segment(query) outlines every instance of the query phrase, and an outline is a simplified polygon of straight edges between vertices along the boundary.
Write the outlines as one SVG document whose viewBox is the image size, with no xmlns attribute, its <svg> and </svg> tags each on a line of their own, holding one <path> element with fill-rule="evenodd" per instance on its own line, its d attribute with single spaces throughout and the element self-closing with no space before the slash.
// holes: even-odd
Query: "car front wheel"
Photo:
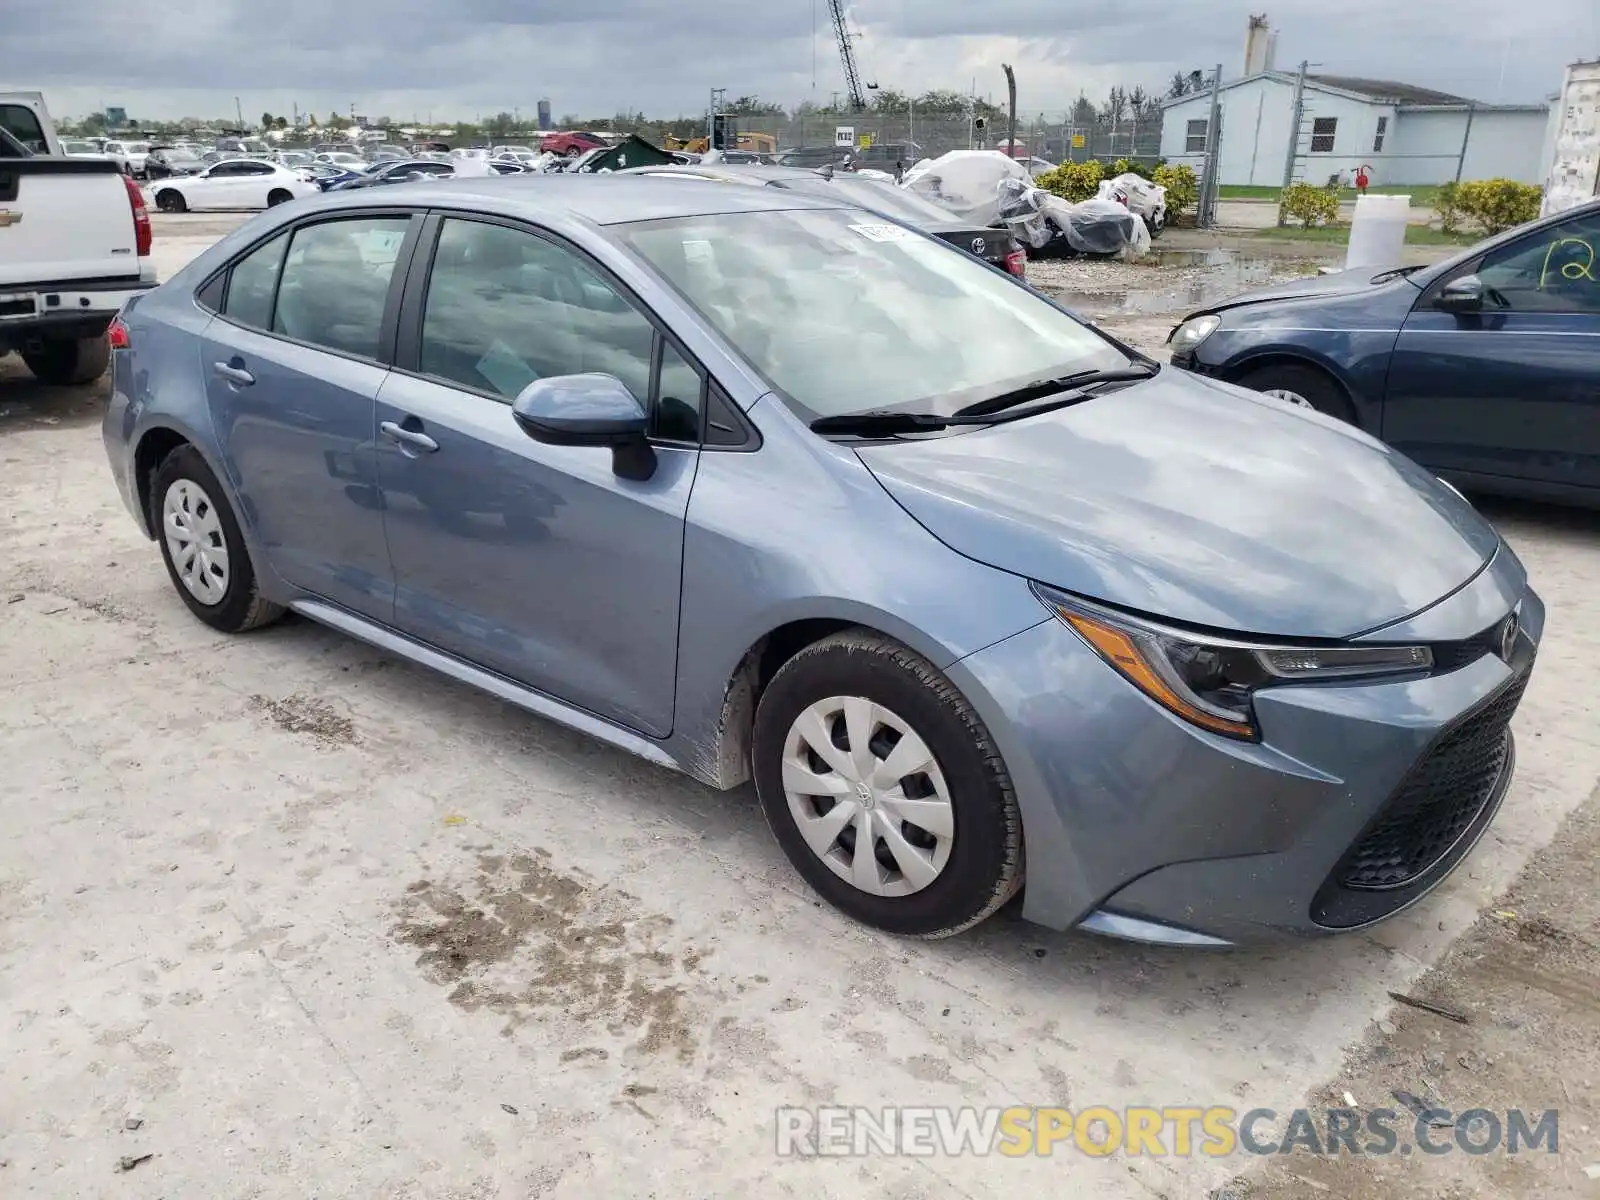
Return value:
<svg viewBox="0 0 1600 1200">
<path fill-rule="evenodd" d="M 154 472 L 149 499 L 152 516 L 169 576 L 181 598 L 198 619 L 223 632 L 239 633 L 268 623 L 283 615 L 284 609 L 260 596 L 256 574 L 238 524 L 218 480 L 195 447 L 184 445 L 171 452 Z"/>
<path fill-rule="evenodd" d="M 863 629 L 829 637 L 801 651 L 776 673 L 758 705 L 752 748 L 755 782 L 768 823 L 793 865 L 819 894 L 850 917 L 892 933 L 927 938 L 949 936 L 977 924 L 1005 904 L 1023 883 L 1021 816 L 1008 773 L 983 723 L 953 685 L 926 660 L 898 643 Z"/>
<path fill-rule="evenodd" d="M 1309 408 L 1351 424 L 1356 424 L 1355 412 L 1342 388 L 1333 378 L 1318 368 L 1298 363 L 1277 363 L 1249 370 L 1237 380 L 1239 386 L 1267 394 L 1301 407 Z"/>
</svg>

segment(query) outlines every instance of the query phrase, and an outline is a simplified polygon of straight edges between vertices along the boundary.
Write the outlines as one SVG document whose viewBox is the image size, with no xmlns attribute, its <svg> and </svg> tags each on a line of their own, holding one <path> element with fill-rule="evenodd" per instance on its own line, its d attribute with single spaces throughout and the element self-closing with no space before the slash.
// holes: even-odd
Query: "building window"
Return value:
<svg viewBox="0 0 1600 1200">
<path fill-rule="evenodd" d="M 1208 139 L 1208 119 L 1188 120 L 1186 128 L 1186 141 L 1185 152 L 1189 154 L 1202 154 L 1206 152 Z"/>
<path fill-rule="evenodd" d="M 1330 153 L 1334 151 L 1337 124 L 1337 118 L 1315 118 L 1313 124 L 1310 151 L 1314 153 Z"/>
<path fill-rule="evenodd" d="M 1383 151 L 1388 125 L 1388 119 L 1385 115 L 1378 118 L 1373 147 L 1373 153 L 1379 153 Z"/>
</svg>

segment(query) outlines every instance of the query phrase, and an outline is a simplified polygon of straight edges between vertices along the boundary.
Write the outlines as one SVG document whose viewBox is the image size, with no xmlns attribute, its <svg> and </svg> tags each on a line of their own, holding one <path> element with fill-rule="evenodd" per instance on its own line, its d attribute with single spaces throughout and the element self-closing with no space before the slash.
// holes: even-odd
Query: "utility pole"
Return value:
<svg viewBox="0 0 1600 1200">
<path fill-rule="evenodd" d="M 242 114 L 242 107 L 240 97 L 235 96 L 237 125 L 242 133 L 244 125 Z"/>
<path fill-rule="evenodd" d="M 1285 191 L 1293 184 L 1296 165 L 1299 155 L 1299 145 L 1304 114 L 1305 89 L 1310 63 L 1303 60 L 1299 67 L 1293 100 L 1291 118 L 1291 129 L 1282 186 Z M 1280 202 L 1278 223 L 1281 228 L 1286 222 Z"/>
<path fill-rule="evenodd" d="M 713 148 L 715 137 L 715 117 L 725 100 L 726 88 L 711 88 L 709 106 L 707 116 L 706 129 L 707 149 Z"/>
<path fill-rule="evenodd" d="M 1016 145 L 1015 141 L 1016 125 L 1016 82 L 1013 68 L 1008 64 L 1003 64 L 1003 70 L 1007 80 L 1008 90 L 1008 133 L 1007 154 L 1012 160 L 1016 158 Z"/>
<path fill-rule="evenodd" d="M 1455 175 L 1455 182 L 1460 183 L 1464 169 L 1464 163 L 1468 151 L 1475 114 L 1475 102 L 1469 102 L 1466 123 Z"/>
<path fill-rule="evenodd" d="M 1221 109 L 1220 94 L 1222 64 L 1217 64 L 1212 81 L 1211 100 L 1207 125 L 1207 157 L 1205 174 L 1203 178 L 1197 223 L 1202 227 L 1210 227 L 1215 224 L 1216 206 L 1220 188 Z"/>
</svg>

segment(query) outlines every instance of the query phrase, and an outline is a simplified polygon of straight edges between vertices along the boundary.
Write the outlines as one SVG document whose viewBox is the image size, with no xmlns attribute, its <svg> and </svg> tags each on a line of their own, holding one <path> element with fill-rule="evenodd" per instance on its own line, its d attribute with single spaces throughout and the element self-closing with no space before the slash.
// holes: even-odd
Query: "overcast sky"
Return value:
<svg viewBox="0 0 1600 1200">
<path fill-rule="evenodd" d="M 42 89 L 53 112 L 74 115 L 116 104 L 138 119 L 232 114 L 236 95 L 247 118 L 306 109 L 441 120 L 533 107 L 549 96 L 555 112 L 595 117 L 632 109 L 663 116 L 702 112 L 711 86 L 784 103 L 829 99 L 843 79 L 822 0 L 382 0 L 0 0 L 0 88 Z M 859 0 L 850 8 L 865 76 L 912 94 L 940 87 L 1003 97 L 1002 61 L 1017 67 L 1020 113 L 1060 113 L 1082 89 L 1098 99 L 1113 82 L 1162 89 L 1173 72 L 1224 63 L 1226 78 L 1240 74 L 1248 12 L 1266 10 L 1279 33 L 1278 67 L 1313 58 L 1324 73 L 1392 78 L 1493 102 L 1536 102 L 1555 90 L 1568 60 L 1600 57 L 1600 0 L 1162 0 Z"/>
</svg>

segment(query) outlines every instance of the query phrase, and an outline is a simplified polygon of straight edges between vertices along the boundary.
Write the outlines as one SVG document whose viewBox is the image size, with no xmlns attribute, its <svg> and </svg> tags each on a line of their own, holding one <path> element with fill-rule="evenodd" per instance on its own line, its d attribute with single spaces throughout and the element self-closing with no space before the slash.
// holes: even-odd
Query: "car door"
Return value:
<svg viewBox="0 0 1600 1200">
<path fill-rule="evenodd" d="M 1433 283 L 1419 299 L 1398 337 L 1389 373 L 1383 424 L 1384 439 L 1432 469 L 1567 486 L 1600 487 L 1600 219 L 1594 210 L 1541 228 L 1492 250 Z M 1484 299 L 1481 311 L 1445 311 L 1439 298 L 1445 286 L 1473 274 L 1483 281 Z"/>
<path fill-rule="evenodd" d="M 230 160 L 215 165 L 183 188 L 188 208 L 196 210 L 225 209 L 237 206 L 236 196 L 238 189 L 240 164 Z"/>
<path fill-rule="evenodd" d="M 228 272 L 217 316 L 205 332 L 200 363 L 226 470 L 274 572 L 296 586 L 386 624 L 393 613 L 393 583 L 383 531 L 373 438 L 375 397 L 388 373 L 403 269 L 416 235 L 410 213 L 364 212 L 358 216 L 304 222 L 267 240 L 237 259 Z"/>
<path fill-rule="evenodd" d="M 231 207 L 250 209 L 265 209 L 268 205 L 268 195 L 274 185 L 278 182 L 276 169 L 269 164 L 260 162 L 244 162 L 238 164 L 239 170 L 234 178 Z"/>
<path fill-rule="evenodd" d="M 396 587 L 395 625 L 413 637 L 624 725 L 658 737 L 670 732 L 674 696 L 684 520 L 697 462 L 703 375 L 616 282 L 578 251 L 529 227 L 446 215 L 437 218 L 430 271 L 414 268 L 402 318 L 396 368 L 378 396 L 378 471 Z M 540 378 L 588 372 L 611 374 L 656 410 L 655 467 L 647 480 L 620 477 L 609 449 L 536 443 L 513 420 L 510 403 L 527 384 Z"/>
</svg>

